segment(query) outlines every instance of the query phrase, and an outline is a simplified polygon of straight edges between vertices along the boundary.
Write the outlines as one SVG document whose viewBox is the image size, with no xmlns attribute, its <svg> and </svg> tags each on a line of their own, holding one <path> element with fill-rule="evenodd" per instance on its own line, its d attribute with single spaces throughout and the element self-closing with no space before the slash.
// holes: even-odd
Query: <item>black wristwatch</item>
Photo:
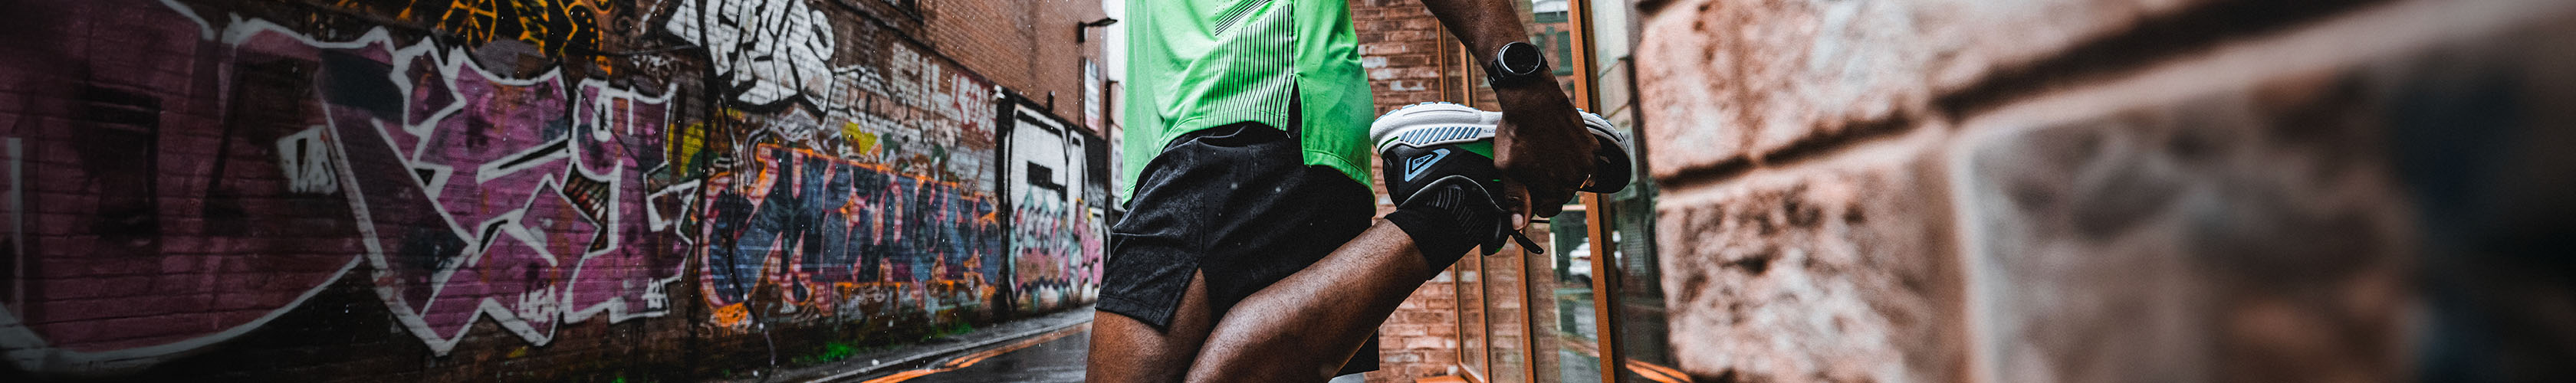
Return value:
<svg viewBox="0 0 2576 383">
<path fill-rule="evenodd" d="M 1511 42 L 1498 48 L 1491 61 L 1486 64 L 1484 69 L 1490 85 L 1495 88 L 1510 88 L 1536 83 L 1552 82 L 1552 76 L 1545 58 L 1538 46 L 1525 42 Z"/>
</svg>

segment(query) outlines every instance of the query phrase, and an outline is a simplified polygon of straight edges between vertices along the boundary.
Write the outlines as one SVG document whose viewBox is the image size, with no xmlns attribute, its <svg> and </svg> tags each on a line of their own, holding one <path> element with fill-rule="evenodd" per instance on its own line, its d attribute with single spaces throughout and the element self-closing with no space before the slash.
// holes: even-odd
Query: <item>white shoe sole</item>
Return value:
<svg viewBox="0 0 2576 383">
<path fill-rule="evenodd" d="M 1403 107 L 1383 115 L 1372 124 L 1370 132 L 1374 152 L 1380 153 L 1397 144 L 1425 147 L 1436 145 L 1472 142 L 1492 138 L 1502 115 L 1497 112 L 1488 112 L 1453 103 L 1430 102 Z"/>
<path fill-rule="evenodd" d="M 1426 102 L 1400 108 L 1389 112 L 1376 120 L 1370 128 L 1373 152 L 1382 153 L 1394 145 L 1402 144 L 1417 147 L 1472 142 L 1492 138 L 1503 114 L 1445 102 Z M 1598 115 L 1587 112 L 1579 112 L 1588 131 L 1598 139 L 1613 143 L 1629 169 L 1635 169 L 1634 148 L 1632 140 Z"/>
</svg>

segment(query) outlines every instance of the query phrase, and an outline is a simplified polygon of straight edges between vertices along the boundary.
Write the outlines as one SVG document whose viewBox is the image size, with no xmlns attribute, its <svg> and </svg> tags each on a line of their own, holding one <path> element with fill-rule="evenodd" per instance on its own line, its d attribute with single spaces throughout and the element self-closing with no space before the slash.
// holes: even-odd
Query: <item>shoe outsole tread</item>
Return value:
<svg viewBox="0 0 2576 383">
<path fill-rule="evenodd" d="M 1501 119 L 1501 112 L 1486 111 L 1454 103 L 1440 102 L 1424 102 L 1389 111 L 1372 124 L 1370 136 L 1375 152 L 1384 153 L 1395 145 L 1407 145 L 1417 147 L 1467 143 L 1490 139 Z M 1615 129 L 1601 116 L 1587 112 L 1579 112 L 1589 133 L 1602 143 L 1601 152 L 1596 153 L 1596 178 L 1584 191 L 1610 193 L 1624 189 L 1634 174 L 1633 142 L 1626 134 Z"/>
</svg>

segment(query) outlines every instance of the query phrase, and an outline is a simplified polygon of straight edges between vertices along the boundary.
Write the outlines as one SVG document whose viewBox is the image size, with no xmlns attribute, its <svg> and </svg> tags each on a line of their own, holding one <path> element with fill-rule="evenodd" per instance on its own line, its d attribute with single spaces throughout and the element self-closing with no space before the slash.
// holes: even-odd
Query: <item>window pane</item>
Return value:
<svg viewBox="0 0 2576 383">
<path fill-rule="evenodd" d="M 1575 91 L 1574 83 L 1578 78 L 1573 53 L 1579 44 L 1569 10 L 1569 0 L 1530 0 L 1528 4 L 1531 13 L 1530 24 L 1527 29 L 1532 35 L 1529 41 L 1540 46 L 1561 86 L 1570 93 Z"/>
<path fill-rule="evenodd" d="M 1623 358 L 1620 380 L 1630 382 L 1657 382 L 1680 376 L 1668 367 L 1673 365 L 1667 338 L 1669 334 L 1656 249 L 1652 239 L 1654 186 L 1647 182 L 1635 182 L 1628 191 L 1603 197 L 1606 240 L 1616 244 L 1607 257 L 1619 275 L 1611 288 L 1619 357 Z"/>
<path fill-rule="evenodd" d="M 1525 250 L 1516 245 L 1506 245 L 1502 251 L 1478 259 L 1483 265 L 1487 309 L 1488 339 L 1488 359 L 1491 365 L 1487 376 L 1490 383 L 1510 383 L 1527 382 L 1526 327 L 1527 309 L 1523 275 L 1524 259 L 1528 257 Z M 1532 229 L 1534 240 L 1544 240 L 1546 232 L 1542 227 Z"/>
<path fill-rule="evenodd" d="M 1455 279 L 1459 326 L 1459 342 L 1458 347 L 1461 366 L 1482 376 L 1490 376 L 1484 372 L 1487 366 L 1485 312 L 1485 297 L 1479 263 L 1463 260 L 1452 267 Z"/>
<path fill-rule="evenodd" d="M 1539 349 L 1546 351 L 1541 357 L 1539 382 L 1592 382 L 1600 380 L 1598 343 L 1592 284 L 1591 249 L 1587 232 L 1586 211 L 1578 204 L 1550 220 L 1548 234 L 1552 250 L 1546 255 L 1531 257 L 1532 270 L 1545 270 L 1544 278 L 1533 278 L 1530 285 L 1533 306 L 1542 307 Z"/>
</svg>

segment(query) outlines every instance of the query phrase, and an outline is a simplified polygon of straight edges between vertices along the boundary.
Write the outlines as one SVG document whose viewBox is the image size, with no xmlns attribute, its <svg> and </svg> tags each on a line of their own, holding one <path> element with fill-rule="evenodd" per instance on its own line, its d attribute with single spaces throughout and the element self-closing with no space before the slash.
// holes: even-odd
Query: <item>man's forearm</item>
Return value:
<svg viewBox="0 0 2576 383">
<path fill-rule="evenodd" d="M 1492 62 L 1497 51 L 1505 44 L 1525 41 L 1530 37 L 1518 11 L 1510 2 L 1519 0 L 1421 0 L 1425 5 L 1461 43 L 1471 55 L 1473 65 Z M 1527 86 L 1508 89 L 1495 88 L 1497 98 L 1507 113 L 1524 106 L 1535 106 L 1563 108 L 1560 104 L 1571 105 L 1566 95 L 1554 86 Z M 1568 65 L 1565 63 L 1551 63 L 1551 65 Z"/>
<path fill-rule="evenodd" d="M 1441 21 L 1444 26 L 1452 32 L 1473 56 L 1476 63 L 1489 62 L 1497 49 L 1506 44 L 1527 39 L 1529 35 L 1516 9 L 1508 2 L 1513 0 L 1421 0 L 1430 12 Z"/>
<path fill-rule="evenodd" d="M 1583 122 L 1567 93 L 1551 81 L 1524 78 L 1505 84 L 1494 84 L 1493 92 L 1505 120 L 1496 127 L 1494 159 L 1497 166 L 1513 179 L 1505 188 L 1517 190 L 1505 194 L 1516 195 L 1503 202 L 1518 228 L 1526 222 L 1520 212 L 1550 217 L 1592 171 L 1589 160 L 1595 144 L 1585 136 Z M 1526 0 L 1422 0 L 1430 11 L 1445 24 L 1473 56 L 1473 67 L 1495 62 L 1497 52 L 1505 46 L 1529 38 L 1520 13 L 1510 2 Z M 1548 76 L 1543 66 L 1535 76 Z"/>
</svg>

